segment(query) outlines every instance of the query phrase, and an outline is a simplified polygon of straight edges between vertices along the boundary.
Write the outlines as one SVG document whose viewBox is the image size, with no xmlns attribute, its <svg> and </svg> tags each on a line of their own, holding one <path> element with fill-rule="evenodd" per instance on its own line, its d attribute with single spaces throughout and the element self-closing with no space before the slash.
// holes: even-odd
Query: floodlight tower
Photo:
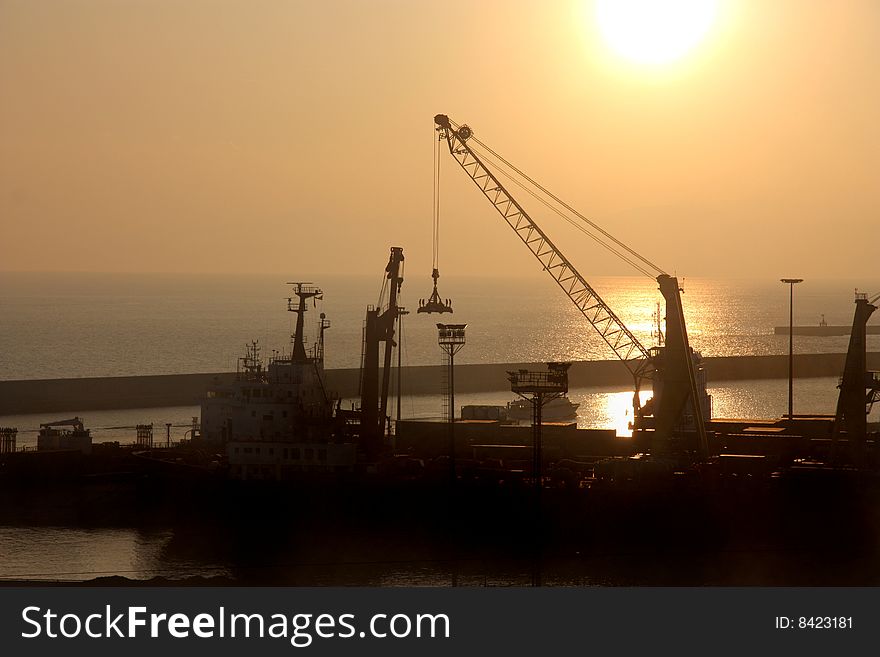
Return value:
<svg viewBox="0 0 880 657">
<path fill-rule="evenodd" d="M 566 394 L 568 390 L 568 369 L 572 363 L 556 362 L 547 362 L 548 371 L 542 372 L 522 370 L 508 372 L 508 378 L 511 384 L 511 390 L 531 403 L 532 407 L 533 442 L 533 461 L 532 474 L 536 495 L 539 495 L 542 485 L 542 408 L 547 403 Z"/>
<path fill-rule="evenodd" d="M 465 331 L 467 324 L 447 324 L 437 323 L 438 343 L 446 358 L 444 399 L 448 425 L 449 443 L 450 481 L 454 482 L 456 477 L 455 458 L 455 437 L 454 432 L 455 410 L 454 385 L 454 357 L 462 349 L 466 342 Z"/>
</svg>

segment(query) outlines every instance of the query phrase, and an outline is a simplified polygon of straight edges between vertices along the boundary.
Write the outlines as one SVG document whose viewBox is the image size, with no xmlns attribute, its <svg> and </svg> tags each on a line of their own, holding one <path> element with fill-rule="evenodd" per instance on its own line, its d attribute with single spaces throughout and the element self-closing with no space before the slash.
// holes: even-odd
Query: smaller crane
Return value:
<svg viewBox="0 0 880 657">
<path fill-rule="evenodd" d="M 84 432 L 84 424 L 82 419 L 78 416 L 74 418 L 44 423 L 40 424 L 41 429 L 49 429 L 61 426 L 72 426 L 76 432 Z"/>
<path fill-rule="evenodd" d="M 397 304 L 403 282 L 402 266 L 404 261 L 403 248 L 391 246 L 389 261 L 385 269 L 385 275 L 378 306 L 368 306 L 364 326 L 361 383 L 361 411 L 360 430 L 364 449 L 371 458 L 381 453 L 387 418 L 388 399 L 390 384 L 392 350 L 397 344 L 395 340 L 395 325 L 405 309 Z M 380 384 L 380 343 L 384 343 L 384 357 Z M 387 306 L 385 302 L 386 290 L 388 294 Z"/>
</svg>

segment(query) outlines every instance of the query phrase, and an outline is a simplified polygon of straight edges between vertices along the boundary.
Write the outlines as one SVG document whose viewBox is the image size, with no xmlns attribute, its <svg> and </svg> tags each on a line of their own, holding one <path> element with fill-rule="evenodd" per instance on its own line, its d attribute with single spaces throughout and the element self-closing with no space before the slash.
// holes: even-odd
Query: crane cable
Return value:
<svg viewBox="0 0 880 657">
<path fill-rule="evenodd" d="M 583 222 L 591 227 L 659 274 L 666 274 L 664 270 L 609 233 L 600 226 L 582 214 L 525 173 L 472 134 L 469 138 L 477 143 L 501 162 L 570 212 Z M 643 269 L 633 264 L 631 260 L 625 257 L 608 244 L 602 244 L 608 249 L 644 273 Z M 459 125 L 450 119 L 450 123 L 457 129 Z M 601 244 L 600 238 L 593 236 Z M 518 185 L 522 188 L 527 189 L 522 185 Z M 534 193 L 530 192 L 533 196 L 537 197 Z M 512 176 L 507 176 L 512 180 Z"/>
<path fill-rule="evenodd" d="M 383 272 L 382 281 L 380 288 L 379 295 L 375 309 L 381 313 L 384 307 L 386 292 L 389 290 L 387 273 Z"/>
<path fill-rule="evenodd" d="M 657 274 L 664 274 L 664 270 L 609 233 L 594 222 L 587 218 L 504 158 L 484 143 L 474 137 L 471 137 L 487 151 L 534 186 L 570 212 L 582 222 L 578 228 L 574 218 L 565 216 L 563 212 L 557 208 L 552 207 L 550 203 L 538 197 L 535 193 L 513 179 L 513 176 L 508 174 L 508 178 L 518 184 L 522 188 L 568 222 L 592 238 L 607 249 L 641 272 L 654 279 Z M 650 270 L 645 269 L 642 265 L 638 265 L 631 259 L 597 236 L 590 233 L 582 224 L 586 224 L 597 231 L 650 268 Z"/>
<path fill-rule="evenodd" d="M 433 245 L 432 256 L 432 266 L 434 270 L 439 270 L 439 233 L 440 211 L 440 172 L 441 152 L 439 146 L 439 139 L 434 138 L 433 189 L 432 228 L 432 241 Z"/>
<path fill-rule="evenodd" d="M 630 265 L 637 271 L 654 281 L 656 275 L 633 259 L 616 249 L 596 235 L 592 233 L 581 223 L 577 222 L 575 218 L 571 217 L 516 179 L 509 173 L 500 168 L 499 163 L 495 162 L 484 154 L 480 154 L 482 159 L 496 165 L 498 173 L 520 188 L 572 226 L 593 240 L 598 244 Z"/>
</svg>

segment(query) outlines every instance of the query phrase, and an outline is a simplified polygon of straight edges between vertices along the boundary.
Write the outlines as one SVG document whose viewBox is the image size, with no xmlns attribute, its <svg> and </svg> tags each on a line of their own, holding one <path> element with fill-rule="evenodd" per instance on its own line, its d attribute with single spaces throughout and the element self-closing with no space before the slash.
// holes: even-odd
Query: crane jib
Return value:
<svg viewBox="0 0 880 657">
<path fill-rule="evenodd" d="M 451 154 L 537 259 L 632 374 L 637 382 L 648 376 L 653 369 L 651 353 L 640 342 L 506 189 L 470 147 L 466 141 L 472 134 L 467 125 L 454 129 L 447 115 L 438 114 L 434 119 L 447 143 Z"/>
</svg>

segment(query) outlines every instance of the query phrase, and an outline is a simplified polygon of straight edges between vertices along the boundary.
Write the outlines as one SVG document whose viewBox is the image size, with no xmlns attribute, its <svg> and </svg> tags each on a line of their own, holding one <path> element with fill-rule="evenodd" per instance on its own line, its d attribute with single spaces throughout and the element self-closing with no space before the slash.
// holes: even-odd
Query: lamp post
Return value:
<svg viewBox="0 0 880 657">
<path fill-rule="evenodd" d="M 455 409 L 454 356 L 465 346 L 465 330 L 468 324 L 446 324 L 438 323 L 438 344 L 447 357 L 447 386 L 445 391 L 448 407 L 447 411 L 448 431 L 450 483 L 454 484 L 456 478 L 455 447 Z"/>
<path fill-rule="evenodd" d="M 802 283 L 803 279 L 795 278 L 784 278 L 779 281 L 789 285 L 790 289 L 790 307 L 789 340 L 789 369 L 788 392 L 788 417 L 790 421 L 793 417 L 793 286 L 798 283 Z"/>
</svg>

